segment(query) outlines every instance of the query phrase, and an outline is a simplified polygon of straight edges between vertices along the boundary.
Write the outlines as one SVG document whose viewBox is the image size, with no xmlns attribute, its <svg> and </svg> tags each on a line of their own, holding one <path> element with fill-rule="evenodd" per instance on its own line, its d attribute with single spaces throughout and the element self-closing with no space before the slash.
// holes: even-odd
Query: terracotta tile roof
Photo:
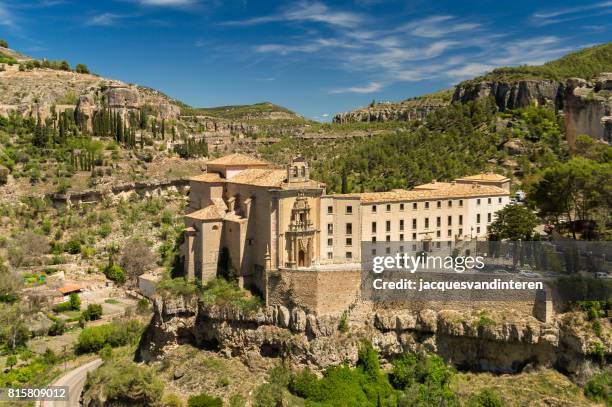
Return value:
<svg viewBox="0 0 612 407">
<path fill-rule="evenodd" d="M 58 288 L 58 290 L 59 292 L 65 295 L 71 293 L 76 292 L 81 290 L 81 287 L 79 285 L 73 284 L 69 284 Z"/>
<path fill-rule="evenodd" d="M 217 173 L 203 173 L 189 178 L 190 181 L 213 182 L 224 182 L 225 180 Z"/>
<path fill-rule="evenodd" d="M 188 214 L 185 216 L 197 220 L 222 220 L 226 213 L 222 213 L 215 205 L 210 205 L 204 208 Z"/>
<path fill-rule="evenodd" d="M 430 199 L 465 198 L 484 196 L 504 196 L 509 194 L 503 189 L 495 186 L 466 184 L 436 183 L 437 187 L 429 189 L 426 188 L 409 190 L 397 189 L 386 192 L 373 192 L 357 194 L 342 194 L 338 196 L 347 197 L 359 197 L 363 203 L 402 201 L 410 201 Z"/>
<path fill-rule="evenodd" d="M 495 181 L 500 182 L 505 181 L 510 179 L 505 176 L 500 174 L 492 173 L 480 173 L 482 174 L 477 174 L 475 175 L 458 178 L 457 181 L 489 181 L 487 182 Z"/>
<path fill-rule="evenodd" d="M 207 162 L 207 165 L 212 164 L 212 165 L 229 166 L 244 166 L 268 166 L 271 164 L 262 160 L 257 159 L 253 157 L 238 153 L 227 155 Z"/>
<path fill-rule="evenodd" d="M 286 170 L 276 169 L 256 169 L 247 169 L 242 171 L 226 182 L 231 183 L 268 187 L 280 187 L 285 182 L 287 175 Z"/>
</svg>

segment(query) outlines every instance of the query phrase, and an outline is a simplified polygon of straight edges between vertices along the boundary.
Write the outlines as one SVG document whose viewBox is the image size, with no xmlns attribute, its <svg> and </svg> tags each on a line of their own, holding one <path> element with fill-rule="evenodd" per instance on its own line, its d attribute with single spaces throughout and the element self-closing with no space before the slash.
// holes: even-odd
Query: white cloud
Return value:
<svg viewBox="0 0 612 407">
<path fill-rule="evenodd" d="M 578 6 L 561 8 L 555 10 L 538 12 L 534 13 L 532 17 L 539 19 L 545 19 L 557 17 L 596 9 L 608 8 L 612 8 L 612 1 L 605 1 L 596 3 Z"/>
<path fill-rule="evenodd" d="M 479 63 L 470 63 L 463 66 L 452 69 L 447 70 L 446 73 L 448 76 L 456 80 L 460 80 L 470 78 L 481 75 L 495 68 L 495 66 L 489 64 Z"/>
<path fill-rule="evenodd" d="M 374 93 L 382 89 L 383 85 L 378 82 L 371 82 L 365 86 L 361 86 L 342 88 L 338 88 L 330 90 L 329 93 L 335 94 L 348 93 L 354 93 L 363 94 Z"/>
<path fill-rule="evenodd" d="M 449 34 L 476 30 L 481 28 L 481 24 L 464 22 L 458 22 L 454 16 L 446 15 L 436 15 L 412 21 L 397 28 L 397 31 L 410 33 L 410 34 L 418 37 L 431 38 L 440 38 Z"/>
<path fill-rule="evenodd" d="M 125 16 L 111 13 L 104 13 L 93 17 L 85 23 L 89 26 L 111 26 L 116 25 L 119 19 L 125 18 Z"/>
<path fill-rule="evenodd" d="M 222 24 L 225 25 L 233 25 L 240 26 L 264 24 L 272 22 L 282 22 L 286 21 L 299 22 L 314 22 L 327 24 L 332 26 L 345 27 L 354 27 L 361 23 L 363 19 L 360 15 L 352 12 L 340 11 L 335 11 L 331 9 L 326 5 L 320 2 L 299 1 L 288 8 L 277 14 L 273 15 L 251 18 L 251 19 L 236 21 L 229 21 Z"/>
<path fill-rule="evenodd" d="M 14 26 L 14 18 L 8 10 L 1 4 L 0 5 L 0 26 L 5 26 L 10 27 Z"/>
<path fill-rule="evenodd" d="M 325 113 L 321 115 L 323 118 L 329 117 L 330 116 L 329 113 Z"/>
</svg>

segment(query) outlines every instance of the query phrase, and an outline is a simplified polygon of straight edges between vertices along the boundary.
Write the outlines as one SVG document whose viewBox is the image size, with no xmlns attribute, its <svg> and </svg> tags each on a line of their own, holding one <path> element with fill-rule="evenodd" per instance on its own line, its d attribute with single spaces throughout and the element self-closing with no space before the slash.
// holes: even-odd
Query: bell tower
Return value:
<svg viewBox="0 0 612 407">
<path fill-rule="evenodd" d="M 304 182 L 309 180 L 309 167 L 307 161 L 302 157 L 295 157 L 292 162 L 287 168 L 287 179 L 289 183 L 296 182 Z"/>
<path fill-rule="evenodd" d="M 289 229 L 286 233 L 287 238 L 288 258 L 286 266 L 291 268 L 302 267 L 310 267 L 314 256 L 314 250 L 316 230 L 312 221 L 310 212 L 311 210 L 308 200 L 304 195 L 304 191 L 300 191 L 294 203 L 291 213 L 291 220 L 289 225 Z"/>
</svg>

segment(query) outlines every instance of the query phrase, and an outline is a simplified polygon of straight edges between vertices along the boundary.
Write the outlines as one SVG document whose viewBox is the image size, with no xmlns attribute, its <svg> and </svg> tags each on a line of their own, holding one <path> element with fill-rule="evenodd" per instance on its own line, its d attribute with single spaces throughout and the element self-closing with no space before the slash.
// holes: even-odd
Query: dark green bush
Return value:
<svg viewBox="0 0 612 407">
<path fill-rule="evenodd" d="M 125 283 L 126 278 L 124 270 L 118 265 L 117 264 L 113 264 L 104 268 L 104 273 L 106 277 L 110 280 L 115 282 L 119 284 L 121 284 Z"/>
<path fill-rule="evenodd" d="M 223 405 L 221 398 L 211 396 L 205 393 L 201 393 L 201 394 L 189 397 L 188 402 L 188 407 L 222 407 Z"/>
<path fill-rule="evenodd" d="M 612 372 L 607 371 L 602 373 L 595 376 L 589 380 L 584 388 L 584 393 L 587 398 L 596 402 L 604 402 L 607 407 L 612 401 Z"/>
</svg>

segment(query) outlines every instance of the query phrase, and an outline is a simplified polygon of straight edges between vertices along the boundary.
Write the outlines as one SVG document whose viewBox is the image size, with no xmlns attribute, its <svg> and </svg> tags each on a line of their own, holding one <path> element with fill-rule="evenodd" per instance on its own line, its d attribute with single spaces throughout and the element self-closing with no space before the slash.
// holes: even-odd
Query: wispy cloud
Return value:
<svg viewBox="0 0 612 407">
<path fill-rule="evenodd" d="M 126 18 L 128 16 L 111 13 L 105 13 L 98 15 L 91 18 L 84 24 L 90 26 L 113 26 L 118 24 L 119 20 Z"/>
<path fill-rule="evenodd" d="M 12 27 L 15 25 L 15 21 L 14 16 L 10 13 L 6 7 L 1 4 L 0 5 L 0 26 Z"/>
<path fill-rule="evenodd" d="M 397 28 L 397 31 L 406 32 L 418 37 L 431 38 L 439 38 L 449 34 L 476 30 L 480 28 L 481 24 L 477 23 L 463 22 L 457 21 L 454 16 L 446 15 L 436 15 L 412 21 Z"/>
<path fill-rule="evenodd" d="M 252 18 L 250 19 L 224 22 L 222 25 L 233 26 L 243 26 L 264 24 L 274 22 L 297 22 L 295 21 L 322 23 L 333 26 L 344 27 L 355 27 L 363 21 L 363 17 L 358 14 L 353 12 L 332 10 L 326 5 L 320 2 L 314 1 L 299 1 L 277 14 Z"/>
<path fill-rule="evenodd" d="M 330 90 L 329 93 L 333 94 L 350 93 L 365 94 L 374 93 L 379 91 L 384 88 L 382 83 L 376 82 L 371 82 L 364 86 L 359 86 L 342 88 L 338 88 Z"/>
<path fill-rule="evenodd" d="M 531 17 L 533 23 L 541 26 L 561 23 L 590 17 L 594 15 L 611 14 L 612 12 L 612 1 L 607 1 L 599 2 L 571 7 L 563 7 L 555 9 L 551 9 L 534 13 Z"/>
</svg>

